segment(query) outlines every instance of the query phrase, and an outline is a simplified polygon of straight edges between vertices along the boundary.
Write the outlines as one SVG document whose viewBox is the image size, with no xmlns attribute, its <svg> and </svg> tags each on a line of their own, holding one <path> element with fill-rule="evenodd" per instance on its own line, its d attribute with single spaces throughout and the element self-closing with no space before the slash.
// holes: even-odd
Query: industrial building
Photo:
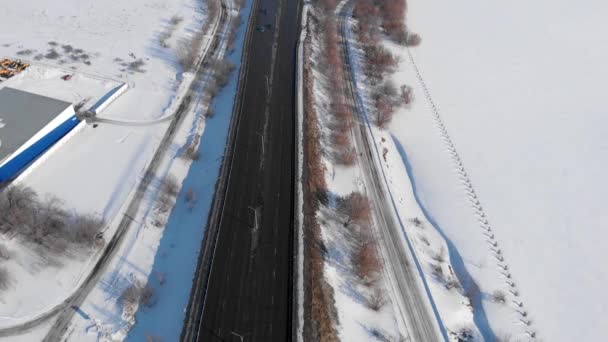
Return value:
<svg viewBox="0 0 608 342">
<path fill-rule="evenodd" d="M 67 102 L 4 86 L 0 91 L 0 185 L 14 178 L 49 148 L 63 137 L 76 126 L 79 122 L 75 115 L 73 105 Z"/>
</svg>

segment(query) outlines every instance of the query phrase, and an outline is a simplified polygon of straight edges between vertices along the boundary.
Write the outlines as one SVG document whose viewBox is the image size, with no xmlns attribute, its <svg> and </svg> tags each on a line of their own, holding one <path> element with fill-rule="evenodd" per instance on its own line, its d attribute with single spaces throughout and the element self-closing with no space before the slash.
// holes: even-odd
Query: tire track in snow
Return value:
<svg viewBox="0 0 608 342">
<path fill-rule="evenodd" d="M 431 95 L 411 52 L 410 48 L 406 46 L 406 50 L 408 55 L 408 61 L 415 71 L 418 82 L 422 88 L 426 99 L 432 110 L 435 125 L 436 125 L 444 145 L 448 152 L 466 196 L 473 210 L 482 232 L 485 236 L 489 251 L 494 258 L 500 274 L 504 277 L 504 282 L 508 290 L 508 294 L 511 298 L 509 304 L 514 311 L 517 317 L 515 324 L 522 324 L 526 326 L 525 333 L 532 339 L 536 338 L 536 333 L 532 327 L 532 322 L 529 318 L 523 303 L 519 298 L 520 293 L 511 273 L 502 251 L 499 247 L 498 242 L 490 224 L 487 215 L 473 186 L 471 179 L 467 173 L 461 158 L 445 126 L 438 109 Z"/>
</svg>

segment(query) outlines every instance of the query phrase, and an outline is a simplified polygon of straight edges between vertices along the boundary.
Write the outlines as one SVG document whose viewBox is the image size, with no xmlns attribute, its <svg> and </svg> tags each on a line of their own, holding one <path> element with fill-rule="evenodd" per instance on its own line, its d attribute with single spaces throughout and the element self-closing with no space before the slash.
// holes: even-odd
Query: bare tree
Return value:
<svg viewBox="0 0 608 342">
<path fill-rule="evenodd" d="M 141 286 L 140 293 L 141 293 L 140 300 L 141 304 L 142 304 L 147 307 L 152 307 L 156 302 L 156 298 L 155 294 L 156 292 L 154 288 L 148 284 Z"/>
<path fill-rule="evenodd" d="M 373 291 L 368 301 L 368 307 L 373 310 L 377 311 L 384 306 L 385 302 L 386 302 L 384 292 L 382 288 L 376 287 Z"/>
<path fill-rule="evenodd" d="M 414 47 L 419 46 L 422 40 L 421 36 L 419 34 L 410 32 L 410 33 L 407 34 L 406 45 L 407 46 Z"/>
<path fill-rule="evenodd" d="M 411 103 L 413 99 L 413 92 L 412 88 L 404 84 L 404 85 L 401 86 L 401 97 L 403 102 L 406 106 L 410 104 L 412 104 Z"/>
<path fill-rule="evenodd" d="M 342 199 L 339 205 L 340 211 L 346 215 L 347 219 L 343 226 L 347 226 L 354 222 L 355 223 L 359 224 L 369 219 L 371 212 L 371 205 L 367 197 L 358 192 L 353 192 L 346 197 L 347 198 Z"/>
<path fill-rule="evenodd" d="M 161 190 L 165 193 L 171 196 L 177 196 L 179 192 L 179 188 L 180 186 L 177 180 L 174 176 L 170 175 L 167 175 L 163 180 L 161 184 Z"/>
<path fill-rule="evenodd" d="M 137 283 L 133 283 L 126 287 L 123 291 L 120 298 L 123 302 L 123 305 L 127 306 L 130 305 L 134 305 L 139 302 L 140 297 L 141 295 L 140 288 Z"/>
<path fill-rule="evenodd" d="M 363 243 L 356 249 L 353 260 L 355 266 L 355 270 L 360 279 L 371 283 L 376 278 L 381 266 L 377 256 L 375 246 L 373 242 L 369 241 Z"/>
</svg>

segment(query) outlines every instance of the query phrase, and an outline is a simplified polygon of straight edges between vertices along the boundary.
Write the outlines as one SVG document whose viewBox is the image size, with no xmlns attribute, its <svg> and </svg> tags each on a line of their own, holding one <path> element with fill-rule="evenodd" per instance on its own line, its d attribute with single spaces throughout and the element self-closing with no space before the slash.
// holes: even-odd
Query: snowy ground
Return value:
<svg viewBox="0 0 608 342">
<path fill-rule="evenodd" d="M 423 36 L 422 46 L 410 50 L 423 78 L 419 80 L 411 60 L 403 48 L 393 47 L 401 59 L 399 72 L 395 76 L 396 83 L 414 86 L 414 104 L 395 115 L 390 131 L 407 167 L 420 202 L 430 219 L 452 247 L 450 254 L 453 263 L 472 276 L 481 290 L 483 307 L 476 308 L 476 322 L 485 339 L 509 335 L 514 339 L 526 339 L 525 330 L 537 330 L 539 339 L 550 341 L 603 340 L 602 327 L 608 324 L 607 297 L 603 288 L 608 281 L 608 275 L 602 261 L 602 243 L 607 237 L 603 226 L 608 220 L 607 212 L 601 205 L 608 188 L 603 172 L 608 162 L 608 146 L 604 138 L 608 132 L 602 94 L 604 81 L 608 75 L 606 39 L 608 6 L 596 1 L 585 1 L 574 6 L 566 1 L 457 2 L 409 0 L 408 27 Z M 510 272 L 520 294 L 517 298 L 510 295 L 506 280 L 477 217 L 481 209 L 486 216 Z M 466 176 L 483 206 L 473 207 L 467 183 L 457 171 L 456 160 L 434 116 L 433 106 L 425 95 L 422 79 L 466 170 Z M 493 305 L 488 297 L 495 289 L 508 292 L 508 306 Z M 531 326 L 524 327 L 516 310 L 527 311 Z M 512 299 L 525 303 L 523 309 L 513 306 Z"/>
<path fill-rule="evenodd" d="M 26 59 L 44 67 L 32 66 L 20 75 L 2 84 L 73 102 L 89 98 L 89 105 L 120 82 L 129 83 L 130 90 L 99 115 L 108 118 L 138 122 L 146 122 L 161 117 L 174 110 L 172 105 L 186 88 L 179 85 L 187 78 L 177 62 L 176 47 L 200 29 L 206 18 L 200 0 L 183 0 L 170 2 L 138 0 L 126 2 L 69 0 L 53 4 L 37 0 L 22 4 L 4 3 L 0 19 L 0 55 Z M 97 213 L 112 223 L 137 183 L 168 125 L 164 122 L 155 125 L 133 126 L 101 124 L 96 128 L 82 124 L 48 152 L 16 180 L 35 189 L 41 197 L 49 193 L 61 199 L 69 209 L 85 213 Z M 11 243 L 9 248 L 13 253 L 11 271 L 18 275 L 8 291 L 0 293 L 2 326 L 9 326 L 23 321 L 61 301 L 71 291 L 86 272 L 95 254 L 60 259 L 57 265 L 48 265 L 26 248 Z M 180 137 L 182 143 L 192 140 L 195 124 L 192 116 L 190 125 Z M 71 72 L 77 73 L 69 82 L 58 77 Z M 147 236 L 150 245 L 158 244 L 159 233 L 154 237 Z M 76 91 L 65 87 L 74 83 L 82 87 Z M 144 263 L 135 267 L 150 270 L 151 265 Z M 116 225 L 109 224 L 107 234 L 111 234 Z M 163 45 L 160 38 L 170 32 Z M 132 246 L 136 241 L 136 235 L 130 237 Z M 174 159 L 181 146 L 175 146 Z M 182 165 L 184 176 L 188 167 Z M 214 179 L 212 174 L 208 180 L 211 184 Z"/>
<path fill-rule="evenodd" d="M 420 296 L 428 297 L 430 305 L 428 309 L 432 312 L 430 318 L 438 320 L 439 329 L 445 338 L 451 338 L 464 327 L 473 327 L 474 318 L 471 312 L 469 300 L 464 296 L 466 290 L 459 288 L 463 280 L 453 271 L 456 267 L 450 245 L 420 202 L 405 152 L 398 142 L 394 140 L 389 131 L 376 127 L 373 123 L 375 111 L 371 97 L 371 86 L 363 71 L 364 63 L 364 53 L 355 35 L 356 20 L 348 20 L 346 27 L 346 33 L 349 44 L 348 52 L 356 85 L 356 95 L 360 102 L 363 116 L 369 118 L 364 123 L 366 133 L 371 144 L 373 158 L 372 162 L 381 176 L 383 188 L 389 201 L 390 210 L 395 212 L 396 222 L 400 229 L 400 240 L 398 244 L 406 253 L 411 260 L 410 270 L 417 273 L 422 279 Z M 386 256 L 383 261 L 388 264 L 390 256 Z M 362 151 L 366 146 L 358 146 Z M 400 313 L 406 316 L 412 313 Z"/>
<path fill-rule="evenodd" d="M 168 341 L 177 340 L 181 331 L 199 250 L 214 192 L 229 126 L 238 73 L 238 68 L 233 74 L 226 87 L 218 95 L 212 104 L 215 114 L 211 119 L 203 119 L 208 104 L 197 99 L 195 108 L 186 116 L 173 144 L 163 161 L 158 174 L 158 181 L 167 175 L 175 176 L 183 185 L 172 212 L 159 212 L 153 203 L 158 193 L 158 187 L 152 187 L 146 195 L 148 199 L 136 216 L 134 228 L 125 238 L 126 242 L 118 253 L 120 257 L 114 260 L 100 282 L 80 309 L 83 314 L 76 316 L 70 328 L 75 332 L 70 336 L 75 340 L 125 340 L 140 341 L 153 336 Z M 153 307 L 140 306 L 135 316 L 125 313 L 120 295 L 135 280 L 146 282 L 155 289 L 154 303 Z M 237 66 L 240 62 L 245 25 L 242 24 L 237 34 L 233 51 L 227 58 Z M 199 148 L 200 160 L 190 161 L 178 158 L 188 145 L 200 138 Z M 251 2 L 247 1 L 241 18 L 248 18 Z M 194 194 L 194 201 L 185 200 L 189 191 Z M 153 227 L 158 220 L 164 228 Z M 137 322 L 127 336 L 127 331 L 134 322 Z M 220 49 L 226 48 L 224 42 Z M 204 80 L 200 87 L 206 85 Z"/>
</svg>

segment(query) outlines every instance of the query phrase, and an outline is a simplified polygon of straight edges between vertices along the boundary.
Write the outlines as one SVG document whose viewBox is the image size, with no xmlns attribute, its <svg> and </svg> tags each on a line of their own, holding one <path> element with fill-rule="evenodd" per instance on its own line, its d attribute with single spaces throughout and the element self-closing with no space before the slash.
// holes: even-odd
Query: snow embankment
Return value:
<svg viewBox="0 0 608 342">
<path fill-rule="evenodd" d="M 554 341 L 603 340 L 601 328 L 608 322 L 608 314 L 602 304 L 608 300 L 602 285 L 608 282 L 608 273 L 600 261 L 606 233 L 601 227 L 608 219 L 600 204 L 608 190 L 608 183 L 602 175 L 608 162 L 604 136 L 608 133 L 601 86 L 608 75 L 604 62 L 608 56 L 605 41 L 607 5 L 586 3 L 572 8 L 567 1 L 514 1 L 501 3 L 474 1 L 467 3 L 409 0 L 408 27 L 422 34 L 423 44 L 412 50 L 412 59 L 403 48 L 394 48 L 401 58 L 400 70 L 394 80 L 414 87 L 415 99 L 411 109 L 396 114 L 390 131 L 406 152 L 420 201 L 461 256 L 462 263 L 480 289 L 483 309 L 492 334 L 500 338 L 509 335 L 514 339 L 530 339 L 525 331 L 536 331 L 538 339 Z M 498 305 L 490 299 L 496 289 L 506 293 L 507 305 Z M 467 167 L 464 174 L 458 162 Z M 438 111 L 442 124 L 436 120 Z"/>
</svg>

